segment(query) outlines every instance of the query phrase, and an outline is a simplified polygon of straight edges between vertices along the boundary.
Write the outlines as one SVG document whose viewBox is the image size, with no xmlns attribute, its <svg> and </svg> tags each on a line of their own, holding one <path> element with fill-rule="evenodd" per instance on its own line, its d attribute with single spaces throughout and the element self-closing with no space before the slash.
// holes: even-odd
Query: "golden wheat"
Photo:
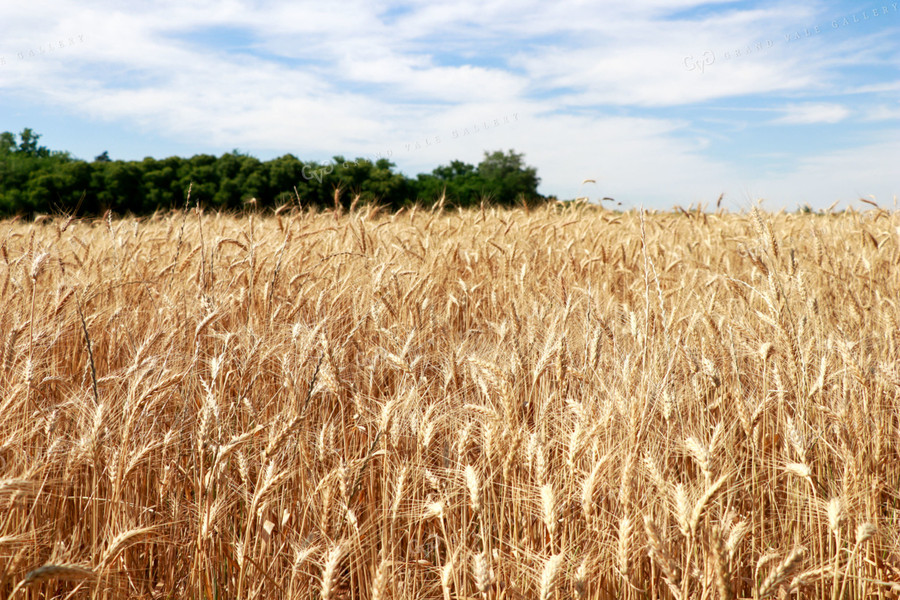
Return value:
<svg viewBox="0 0 900 600">
<path fill-rule="evenodd" d="M 285 207 L 272 214 L 232 215 L 194 211 L 136 219 L 5 221 L 0 230 L 0 596 L 128 598 L 443 598 L 678 598 L 888 598 L 900 580 L 900 440 L 897 417 L 900 412 L 900 214 L 880 209 L 821 214 L 606 211 L 572 205 L 535 209 L 425 210 L 417 206 L 392 214 L 359 204 L 349 210 L 318 212 Z"/>
</svg>

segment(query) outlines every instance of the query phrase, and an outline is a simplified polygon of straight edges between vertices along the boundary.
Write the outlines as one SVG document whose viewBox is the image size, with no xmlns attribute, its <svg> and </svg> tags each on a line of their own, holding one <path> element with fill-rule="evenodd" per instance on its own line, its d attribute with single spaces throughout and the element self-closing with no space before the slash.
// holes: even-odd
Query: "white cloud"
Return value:
<svg viewBox="0 0 900 600">
<path fill-rule="evenodd" d="M 832 124 L 840 122 L 850 116 L 851 111 L 842 105 L 825 103 L 809 103 L 786 106 L 783 110 L 784 115 L 772 122 L 776 124 L 790 124 L 794 125 L 824 123 Z"/>
<path fill-rule="evenodd" d="M 737 195 L 754 168 L 710 156 L 710 138 L 724 144 L 733 133 L 753 128 L 746 112 L 717 126 L 706 107 L 715 100 L 740 102 L 738 110 L 772 94 L 790 99 L 773 125 L 834 124 L 858 115 L 863 120 L 896 120 L 896 81 L 839 87 L 838 70 L 869 63 L 891 45 L 883 35 L 875 47 L 862 29 L 842 38 L 821 36 L 787 43 L 782 34 L 834 17 L 817 13 L 815 4 L 791 2 L 744 10 L 737 2 L 702 3 L 695 0 L 655 0 L 633 4 L 563 0 L 557 3 L 465 0 L 445 5 L 423 0 L 330 3 L 229 0 L 162 1 L 132 4 L 51 0 L 34 9 L 15 2 L 0 6 L 0 18 L 8 35 L 0 43 L 0 56 L 72 36 L 84 35 L 84 43 L 27 61 L 10 61 L 0 69 L 0 93 L 87 119 L 119 123 L 187 144 L 194 140 L 227 149 L 277 149 L 320 160 L 339 153 L 348 157 L 388 153 L 410 175 L 456 158 L 478 163 L 485 148 L 514 148 L 540 169 L 545 191 L 565 197 L 577 194 L 584 178 L 598 178 L 598 194 L 647 199 L 662 206 L 714 199 L 722 190 Z M 245 31 L 252 52 L 241 54 L 205 41 L 230 30 Z M 515 122 L 454 139 L 452 131 L 480 121 L 507 118 L 515 112 Z M 693 117 L 673 118 L 662 110 L 691 106 L 705 108 Z M 823 92 L 855 96 L 852 107 L 816 97 Z M 703 7 L 704 17 L 686 18 L 679 12 Z M 811 176 L 812 163 L 803 163 L 796 172 Z M 786 178 L 771 189 L 793 189 Z"/>
<path fill-rule="evenodd" d="M 702 140 L 680 137 L 686 124 L 664 120 L 614 117 L 602 118 L 551 116 L 534 122 L 527 119 L 510 136 L 511 146 L 524 151 L 531 164 L 557 163 L 557 168 L 544 176 L 544 183 L 548 191 L 556 191 L 562 198 L 588 194 L 593 199 L 608 196 L 620 201 L 627 207 L 641 205 L 662 207 L 714 200 L 727 182 L 735 179 L 738 171 L 723 162 L 708 158 L 696 150 Z M 581 182 L 586 178 L 596 179 L 597 185 L 582 187 Z M 565 161 L 558 160 L 561 153 L 565 156 Z"/>
<path fill-rule="evenodd" d="M 900 153 L 900 129 L 886 130 L 869 144 L 859 147 L 830 151 L 803 158 L 797 167 L 787 174 L 770 176 L 758 183 L 757 189 L 762 197 L 772 201 L 768 206 L 794 208 L 808 203 L 815 208 L 827 207 L 835 201 L 840 201 L 843 207 L 853 204 L 861 197 L 874 196 L 882 206 L 894 206 L 894 200 L 900 193 L 900 178 L 897 174 L 896 163 Z"/>
<path fill-rule="evenodd" d="M 862 117 L 864 121 L 868 121 L 872 122 L 894 120 L 900 120 L 900 105 L 896 105 L 892 106 L 888 105 L 878 105 L 865 112 Z"/>
</svg>

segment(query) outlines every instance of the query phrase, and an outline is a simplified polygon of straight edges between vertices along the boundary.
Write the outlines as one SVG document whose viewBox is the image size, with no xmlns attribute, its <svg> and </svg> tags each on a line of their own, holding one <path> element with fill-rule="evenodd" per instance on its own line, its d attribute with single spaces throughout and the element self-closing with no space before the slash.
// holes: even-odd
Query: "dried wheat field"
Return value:
<svg viewBox="0 0 900 600">
<path fill-rule="evenodd" d="M 481 599 L 895 598 L 900 590 L 900 214 L 877 208 L 829 214 L 667 212 L 617 214 L 581 205 L 538 209 L 380 212 L 370 207 L 321 212 L 292 209 L 238 216 L 190 211 L 141 219 L 10 221 L 0 223 L 0 361 L 0 520 L 0 595 L 21 598 L 166 598 Z"/>
</svg>

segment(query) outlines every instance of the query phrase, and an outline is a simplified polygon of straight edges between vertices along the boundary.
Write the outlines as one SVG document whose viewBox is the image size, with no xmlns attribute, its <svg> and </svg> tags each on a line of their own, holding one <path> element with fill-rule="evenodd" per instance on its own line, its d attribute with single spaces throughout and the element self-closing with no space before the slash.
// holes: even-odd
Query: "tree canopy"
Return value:
<svg viewBox="0 0 900 600">
<path fill-rule="evenodd" d="M 252 200 L 258 208 L 298 201 L 303 206 L 329 207 L 334 204 L 335 190 L 340 189 L 340 201 L 348 205 L 353 201 L 375 202 L 393 209 L 417 203 L 429 205 L 442 200 L 448 206 L 474 206 L 484 201 L 496 205 L 531 204 L 547 200 L 536 191 L 540 182 L 536 169 L 525 164 L 523 155 L 512 150 L 488 152 L 477 166 L 457 160 L 411 179 L 395 170 L 396 164 L 385 158 L 349 160 L 339 154 L 326 164 L 300 160 L 291 153 L 265 162 L 237 150 L 218 156 L 199 154 L 191 157 L 145 158 L 140 161 L 112 160 L 106 150 L 89 162 L 72 157 L 68 152 L 52 151 L 38 144 L 41 136 L 27 127 L 17 136 L 9 132 L 0 133 L 0 215 L 77 211 L 81 214 L 101 214 L 108 209 L 118 213 L 144 214 L 184 206 L 189 185 L 192 201 L 213 209 L 239 210 Z"/>
</svg>

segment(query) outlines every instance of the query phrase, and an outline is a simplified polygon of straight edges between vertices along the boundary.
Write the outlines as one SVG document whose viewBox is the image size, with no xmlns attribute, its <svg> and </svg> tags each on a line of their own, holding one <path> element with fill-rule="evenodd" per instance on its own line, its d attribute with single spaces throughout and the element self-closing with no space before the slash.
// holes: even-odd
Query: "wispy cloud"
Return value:
<svg viewBox="0 0 900 600">
<path fill-rule="evenodd" d="M 822 103 L 818 104 L 808 104 L 792 105 L 788 106 L 783 109 L 784 115 L 772 122 L 778 124 L 796 124 L 800 125 L 824 123 L 833 124 L 844 120 L 851 115 L 851 111 L 842 105 Z"/>
<path fill-rule="evenodd" d="M 863 118 L 865 121 L 874 122 L 883 121 L 900 120 L 900 104 L 894 105 L 884 105 L 876 106 L 867 111 Z"/>
<path fill-rule="evenodd" d="M 894 130 L 885 135 L 873 136 L 869 143 L 850 148 L 828 150 L 800 159 L 797 166 L 786 173 L 766 178 L 759 188 L 760 197 L 771 199 L 770 206 L 786 205 L 789 209 L 807 204 L 817 207 L 827 206 L 838 200 L 843 207 L 857 204 L 859 198 L 875 198 L 882 206 L 897 208 L 898 182 L 895 165 L 900 152 L 900 130 Z M 788 199 L 782 196 L 783 190 L 792 190 L 792 197 Z M 892 174 L 886 177 L 880 174 L 881 170 Z"/>
<path fill-rule="evenodd" d="M 145 154 L 167 154 L 166 145 L 212 152 L 239 148 L 265 156 L 291 152 L 305 158 L 389 154 L 403 171 L 414 173 L 457 158 L 477 163 L 485 149 L 515 148 L 540 170 L 544 192 L 571 198 L 586 177 L 598 177 L 598 195 L 618 194 L 625 202 L 667 206 L 713 199 L 723 190 L 739 197 L 743 190 L 764 188 L 786 202 L 803 188 L 798 178 L 759 179 L 770 176 L 770 146 L 800 124 L 806 135 L 776 149 L 794 157 L 783 166 L 805 176 L 822 151 L 821 139 L 847 145 L 847 152 L 870 157 L 862 141 L 882 123 L 896 120 L 900 17 L 888 4 L 877 17 L 855 5 L 841 2 L 747 4 L 729 1 L 654 0 L 631 5 L 564 0 L 558 3 L 466 0 L 444 5 L 422 0 L 330 3 L 234 0 L 177 2 L 171 0 L 132 4 L 51 0 L 35 8 L 9 2 L 0 8 L 6 34 L 0 46 L 0 108 L 23 119 L 4 128 L 29 126 L 41 131 L 40 112 L 70 114 L 72 135 L 58 134 L 77 155 L 91 156 L 122 143 L 116 137 L 100 138 L 80 132 L 119 131 L 122 137 L 149 141 Z M 84 44 L 20 61 L 16 53 L 80 35 Z M 896 178 L 873 170 L 870 182 L 848 172 L 846 177 L 897 194 Z M 453 136 L 452 131 L 515 114 L 503 127 L 481 127 L 477 135 Z M 840 126 L 858 139 L 838 138 L 831 128 Z"/>
</svg>

